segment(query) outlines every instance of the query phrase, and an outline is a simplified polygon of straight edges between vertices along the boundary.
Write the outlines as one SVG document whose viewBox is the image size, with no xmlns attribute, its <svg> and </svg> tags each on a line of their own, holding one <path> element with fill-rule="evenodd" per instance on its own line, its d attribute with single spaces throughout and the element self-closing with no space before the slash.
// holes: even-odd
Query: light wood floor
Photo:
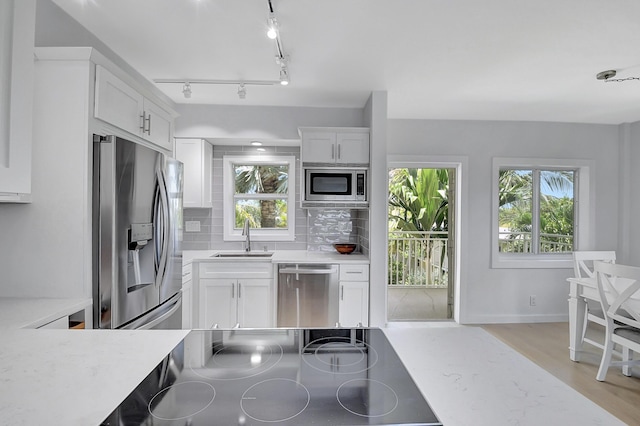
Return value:
<svg viewBox="0 0 640 426">
<path fill-rule="evenodd" d="M 486 330 L 567 384 L 629 425 L 640 425 L 640 367 L 634 371 L 634 378 L 622 375 L 620 367 L 610 367 L 605 382 L 599 382 L 595 379 L 601 356 L 601 350 L 590 345 L 585 345 L 580 362 L 574 362 L 569 359 L 568 345 L 569 339 L 568 323 L 538 323 L 534 324 L 494 324 L 481 326 Z M 590 330 L 589 333 L 598 333 L 600 330 Z"/>
</svg>

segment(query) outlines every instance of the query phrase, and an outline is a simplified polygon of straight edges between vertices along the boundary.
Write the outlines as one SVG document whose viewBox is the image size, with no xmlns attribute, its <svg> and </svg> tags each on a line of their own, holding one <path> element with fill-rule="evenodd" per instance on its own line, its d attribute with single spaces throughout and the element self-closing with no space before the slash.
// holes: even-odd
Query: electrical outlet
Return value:
<svg viewBox="0 0 640 426">
<path fill-rule="evenodd" d="M 198 221 L 185 221 L 185 231 L 188 232 L 200 232 L 200 222 Z"/>
<path fill-rule="evenodd" d="M 534 295 L 530 295 L 530 300 L 529 302 L 530 306 L 536 306 L 536 296 Z"/>
</svg>

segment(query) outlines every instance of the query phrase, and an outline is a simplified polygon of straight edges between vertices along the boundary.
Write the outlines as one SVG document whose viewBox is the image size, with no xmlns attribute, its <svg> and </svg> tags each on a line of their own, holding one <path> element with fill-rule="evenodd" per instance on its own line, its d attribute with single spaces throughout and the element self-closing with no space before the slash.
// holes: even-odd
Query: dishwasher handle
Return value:
<svg viewBox="0 0 640 426">
<path fill-rule="evenodd" d="M 299 269 L 293 268 L 283 268 L 279 269 L 279 273 L 284 274 L 294 274 L 299 275 L 297 274 L 310 275 L 326 275 L 335 273 L 335 270 L 331 269 L 317 269 L 297 268 Z"/>
</svg>

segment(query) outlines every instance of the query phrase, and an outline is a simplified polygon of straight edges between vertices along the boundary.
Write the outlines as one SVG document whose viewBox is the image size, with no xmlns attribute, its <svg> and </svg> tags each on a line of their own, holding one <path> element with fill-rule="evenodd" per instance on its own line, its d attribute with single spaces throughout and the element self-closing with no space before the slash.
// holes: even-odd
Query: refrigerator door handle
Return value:
<svg viewBox="0 0 640 426">
<path fill-rule="evenodd" d="M 156 222 L 158 227 L 157 234 L 160 237 L 156 244 L 156 247 L 159 253 L 158 266 L 158 271 L 156 281 L 156 285 L 159 289 L 163 282 L 168 262 L 169 240 L 169 236 L 167 234 L 170 227 L 169 220 L 169 214 L 168 191 L 166 185 L 165 177 L 160 165 L 158 165 L 157 172 L 159 201 L 159 205 L 157 209 L 159 216 Z"/>
</svg>

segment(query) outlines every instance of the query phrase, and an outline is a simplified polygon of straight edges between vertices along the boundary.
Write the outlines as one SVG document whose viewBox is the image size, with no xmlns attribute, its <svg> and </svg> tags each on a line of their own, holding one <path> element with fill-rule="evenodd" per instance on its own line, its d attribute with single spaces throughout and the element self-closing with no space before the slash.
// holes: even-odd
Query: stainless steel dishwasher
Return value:
<svg viewBox="0 0 640 426">
<path fill-rule="evenodd" d="M 334 327 L 338 322 L 339 304 L 339 269 L 337 264 L 281 264 L 278 269 L 277 327 Z"/>
</svg>

